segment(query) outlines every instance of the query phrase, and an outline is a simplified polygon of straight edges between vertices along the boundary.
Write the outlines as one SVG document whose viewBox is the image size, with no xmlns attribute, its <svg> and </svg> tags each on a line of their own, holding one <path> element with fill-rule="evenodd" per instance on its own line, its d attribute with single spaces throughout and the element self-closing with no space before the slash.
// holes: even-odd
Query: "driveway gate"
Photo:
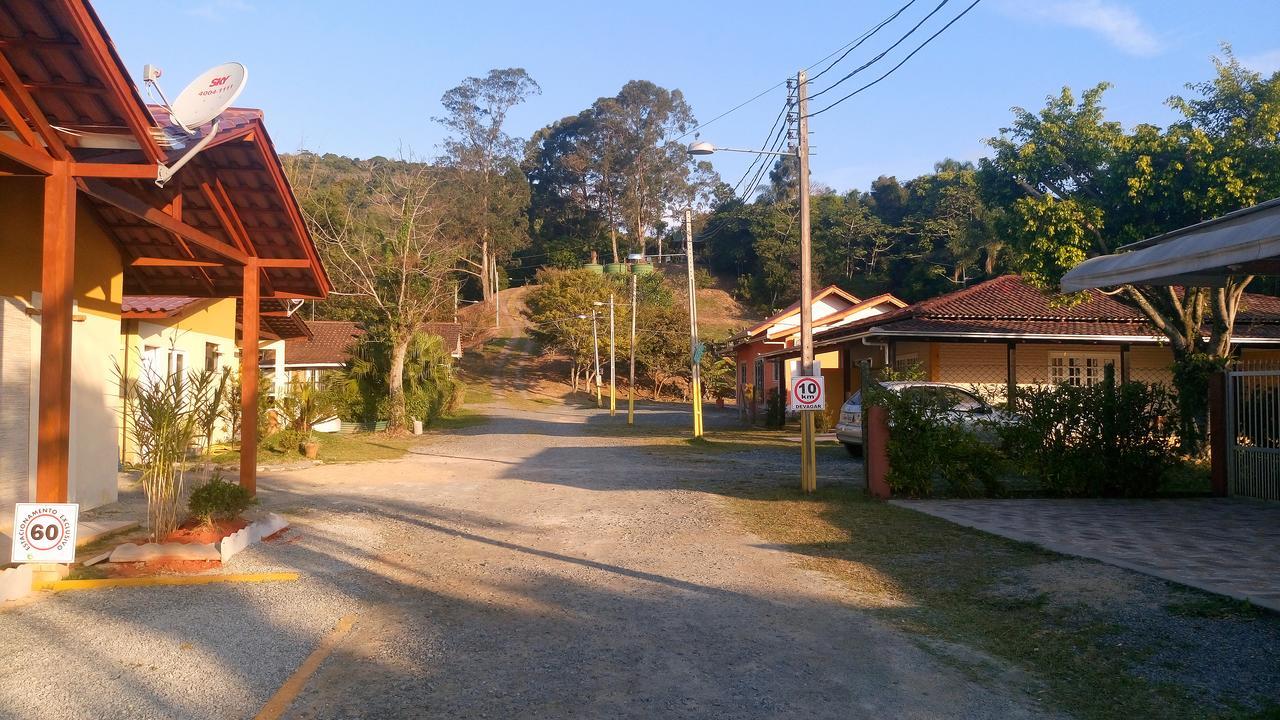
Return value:
<svg viewBox="0 0 1280 720">
<path fill-rule="evenodd" d="M 1245 370 L 1228 372 L 1226 385 L 1227 459 L 1228 491 L 1230 495 L 1280 501 L 1280 370 Z"/>
</svg>

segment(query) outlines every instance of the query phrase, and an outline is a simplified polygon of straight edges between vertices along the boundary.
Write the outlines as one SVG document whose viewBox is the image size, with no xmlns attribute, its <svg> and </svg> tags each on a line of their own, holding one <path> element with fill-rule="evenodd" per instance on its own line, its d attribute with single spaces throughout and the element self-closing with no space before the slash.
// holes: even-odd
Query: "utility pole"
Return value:
<svg viewBox="0 0 1280 720">
<path fill-rule="evenodd" d="M 691 389 L 693 417 L 693 437 L 698 438 L 703 436 L 701 398 L 700 360 L 697 318 L 696 284 L 694 268 L 693 251 L 692 214 L 691 208 L 686 208 L 684 216 L 688 283 L 691 351 Z"/>
<path fill-rule="evenodd" d="M 616 367 L 615 344 L 615 301 L 614 294 L 611 292 L 609 304 L 610 334 L 609 342 L 610 346 L 609 352 L 610 356 L 610 416 L 616 416 Z"/>
<path fill-rule="evenodd" d="M 799 190 L 801 291 L 800 308 L 801 354 L 801 375 L 814 376 L 814 362 L 812 328 L 812 295 L 810 200 L 807 72 L 801 69 L 797 75 L 797 149 Z M 810 493 L 816 491 L 816 456 L 814 411 L 801 411 L 802 441 L 801 470 L 801 492 Z"/>
<path fill-rule="evenodd" d="M 597 307 L 602 304 L 598 302 L 593 304 L 592 313 L 592 320 L 595 372 L 595 382 L 596 390 L 597 408 L 602 407 L 602 391 L 601 368 L 598 337 L 598 314 Z"/>
<path fill-rule="evenodd" d="M 627 425 L 634 425 L 635 373 L 635 356 L 637 312 L 637 276 L 633 268 L 631 279 L 631 326 L 630 357 L 628 411 Z"/>
</svg>

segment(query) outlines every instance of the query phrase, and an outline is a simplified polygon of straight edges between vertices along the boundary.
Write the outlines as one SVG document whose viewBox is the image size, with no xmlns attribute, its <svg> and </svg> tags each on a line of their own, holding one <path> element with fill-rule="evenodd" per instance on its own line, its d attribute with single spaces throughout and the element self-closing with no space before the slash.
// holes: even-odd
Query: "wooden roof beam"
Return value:
<svg viewBox="0 0 1280 720">
<path fill-rule="evenodd" d="M 59 160 L 70 160 L 71 155 L 61 138 L 48 121 L 38 104 L 24 86 L 21 80 L 3 52 L 0 52 L 0 80 L 12 95 L 12 99 L 19 111 L 27 116 L 35 127 L 36 132 L 44 142 L 50 155 Z"/>
<path fill-rule="evenodd" d="M 44 152 L 42 148 L 33 147 L 13 139 L 5 135 L 0 135 L 0 155 L 15 161 L 43 175 L 53 175 L 55 163 L 54 159 Z"/>
<path fill-rule="evenodd" d="M 0 87 L 0 115 L 17 135 L 19 140 L 25 144 L 34 147 L 40 147 L 40 142 L 38 138 L 28 125 L 14 101 Z"/>
<path fill-rule="evenodd" d="M 124 212 L 177 235 L 185 241 L 201 247 L 240 265 L 247 264 L 251 259 L 249 255 L 209 234 L 177 220 L 161 210 L 150 205 L 141 199 L 102 180 L 82 179 L 81 184 L 87 194 Z"/>
<path fill-rule="evenodd" d="M 225 263 L 196 260 L 192 259 L 182 259 L 147 257 L 136 257 L 129 264 L 134 267 L 229 267 Z"/>
<path fill-rule="evenodd" d="M 75 33 L 83 42 L 86 53 L 96 66 L 106 84 L 121 104 L 121 110 L 128 126 L 149 162 L 159 163 L 165 160 L 150 132 L 151 120 L 131 79 L 123 72 L 107 39 L 100 30 L 92 9 L 84 0 L 60 0 L 67 12 Z"/>
<path fill-rule="evenodd" d="M 207 174 L 201 173 L 201 190 L 207 202 L 216 215 L 225 232 L 231 237 L 248 253 L 253 256 L 251 263 L 262 271 L 271 265 L 263 265 L 249 236 L 239 219 L 232 201 L 215 177 L 210 184 Z M 262 272 L 260 278 L 262 282 L 262 292 L 268 295 L 275 294 L 275 289 L 267 272 Z"/>
<path fill-rule="evenodd" d="M 165 212 L 179 222 L 183 221 L 183 198 L 180 188 L 169 204 L 164 208 Z M 196 271 L 203 282 L 205 288 L 210 295 L 216 294 L 212 280 L 207 270 L 199 266 Z M 188 258 L 195 260 L 195 255 L 185 240 L 180 236 L 175 236 L 176 241 Z"/>
<path fill-rule="evenodd" d="M 121 164 L 109 163 L 77 162 L 72 165 L 72 174 L 77 177 L 113 178 L 155 180 L 157 176 L 157 166 L 149 164 Z"/>
</svg>

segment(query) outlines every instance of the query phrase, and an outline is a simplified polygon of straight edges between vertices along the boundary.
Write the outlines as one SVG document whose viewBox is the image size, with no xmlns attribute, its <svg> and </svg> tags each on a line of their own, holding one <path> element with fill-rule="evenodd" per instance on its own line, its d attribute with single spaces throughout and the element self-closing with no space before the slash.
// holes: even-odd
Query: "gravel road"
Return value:
<svg viewBox="0 0 1280 720">
<path fill-rule="evenodd" d="M 281 541 L 251 548 L 230 563 L 227 572 L 298 569 L 304 578 L 294 583 L 74 592 L 45 596 L 1 612 L 0 718 L 252 718 L 344 615 L 355 614 L 356 624 L 290 706 L 286 718 L 600 718 L 631 717 L 714 718 L 1013 718 L 1045 716 L 1022 687 L 963 671 L 954 660 L 873 619 L 834 582 L 796 567 L 786 554 L 745 533 L 726 512 L 720 495 L 745 483 L 792 483 L 792 452 L 670 453 L 651 439 L 619 440 L 588 426 L 626 422 L 603 411 L 557 406 L 525 410 L 500 404 L 484 408 L 490 422 L 433 440 L 397 462 L 327 466 L 271 474 L 260 481 L 264 507 L 285 513 L 295 525 Z M 684 422 L 677 414 L 647 409 L 637 417 L 641 425 Z"/>
</svg>

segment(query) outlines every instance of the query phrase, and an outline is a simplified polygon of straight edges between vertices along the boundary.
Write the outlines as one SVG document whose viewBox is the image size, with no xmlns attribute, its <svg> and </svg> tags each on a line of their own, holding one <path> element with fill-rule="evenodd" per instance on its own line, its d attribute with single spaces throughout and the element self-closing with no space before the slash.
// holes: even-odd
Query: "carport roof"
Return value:
<svg viewBox="0 0 1280 720">
<path fill-rule="evenodd" d="M 1061 280 L 1062 291 L 1068 292 L 1130 284 L 1197 286 L 1220 286 L 1227 276 L 1280 274 L 1280 197 L 1267 202 L 1120 248 L 1125 252 L 1088 259 L 1070 271 Z"/>
</svg>

